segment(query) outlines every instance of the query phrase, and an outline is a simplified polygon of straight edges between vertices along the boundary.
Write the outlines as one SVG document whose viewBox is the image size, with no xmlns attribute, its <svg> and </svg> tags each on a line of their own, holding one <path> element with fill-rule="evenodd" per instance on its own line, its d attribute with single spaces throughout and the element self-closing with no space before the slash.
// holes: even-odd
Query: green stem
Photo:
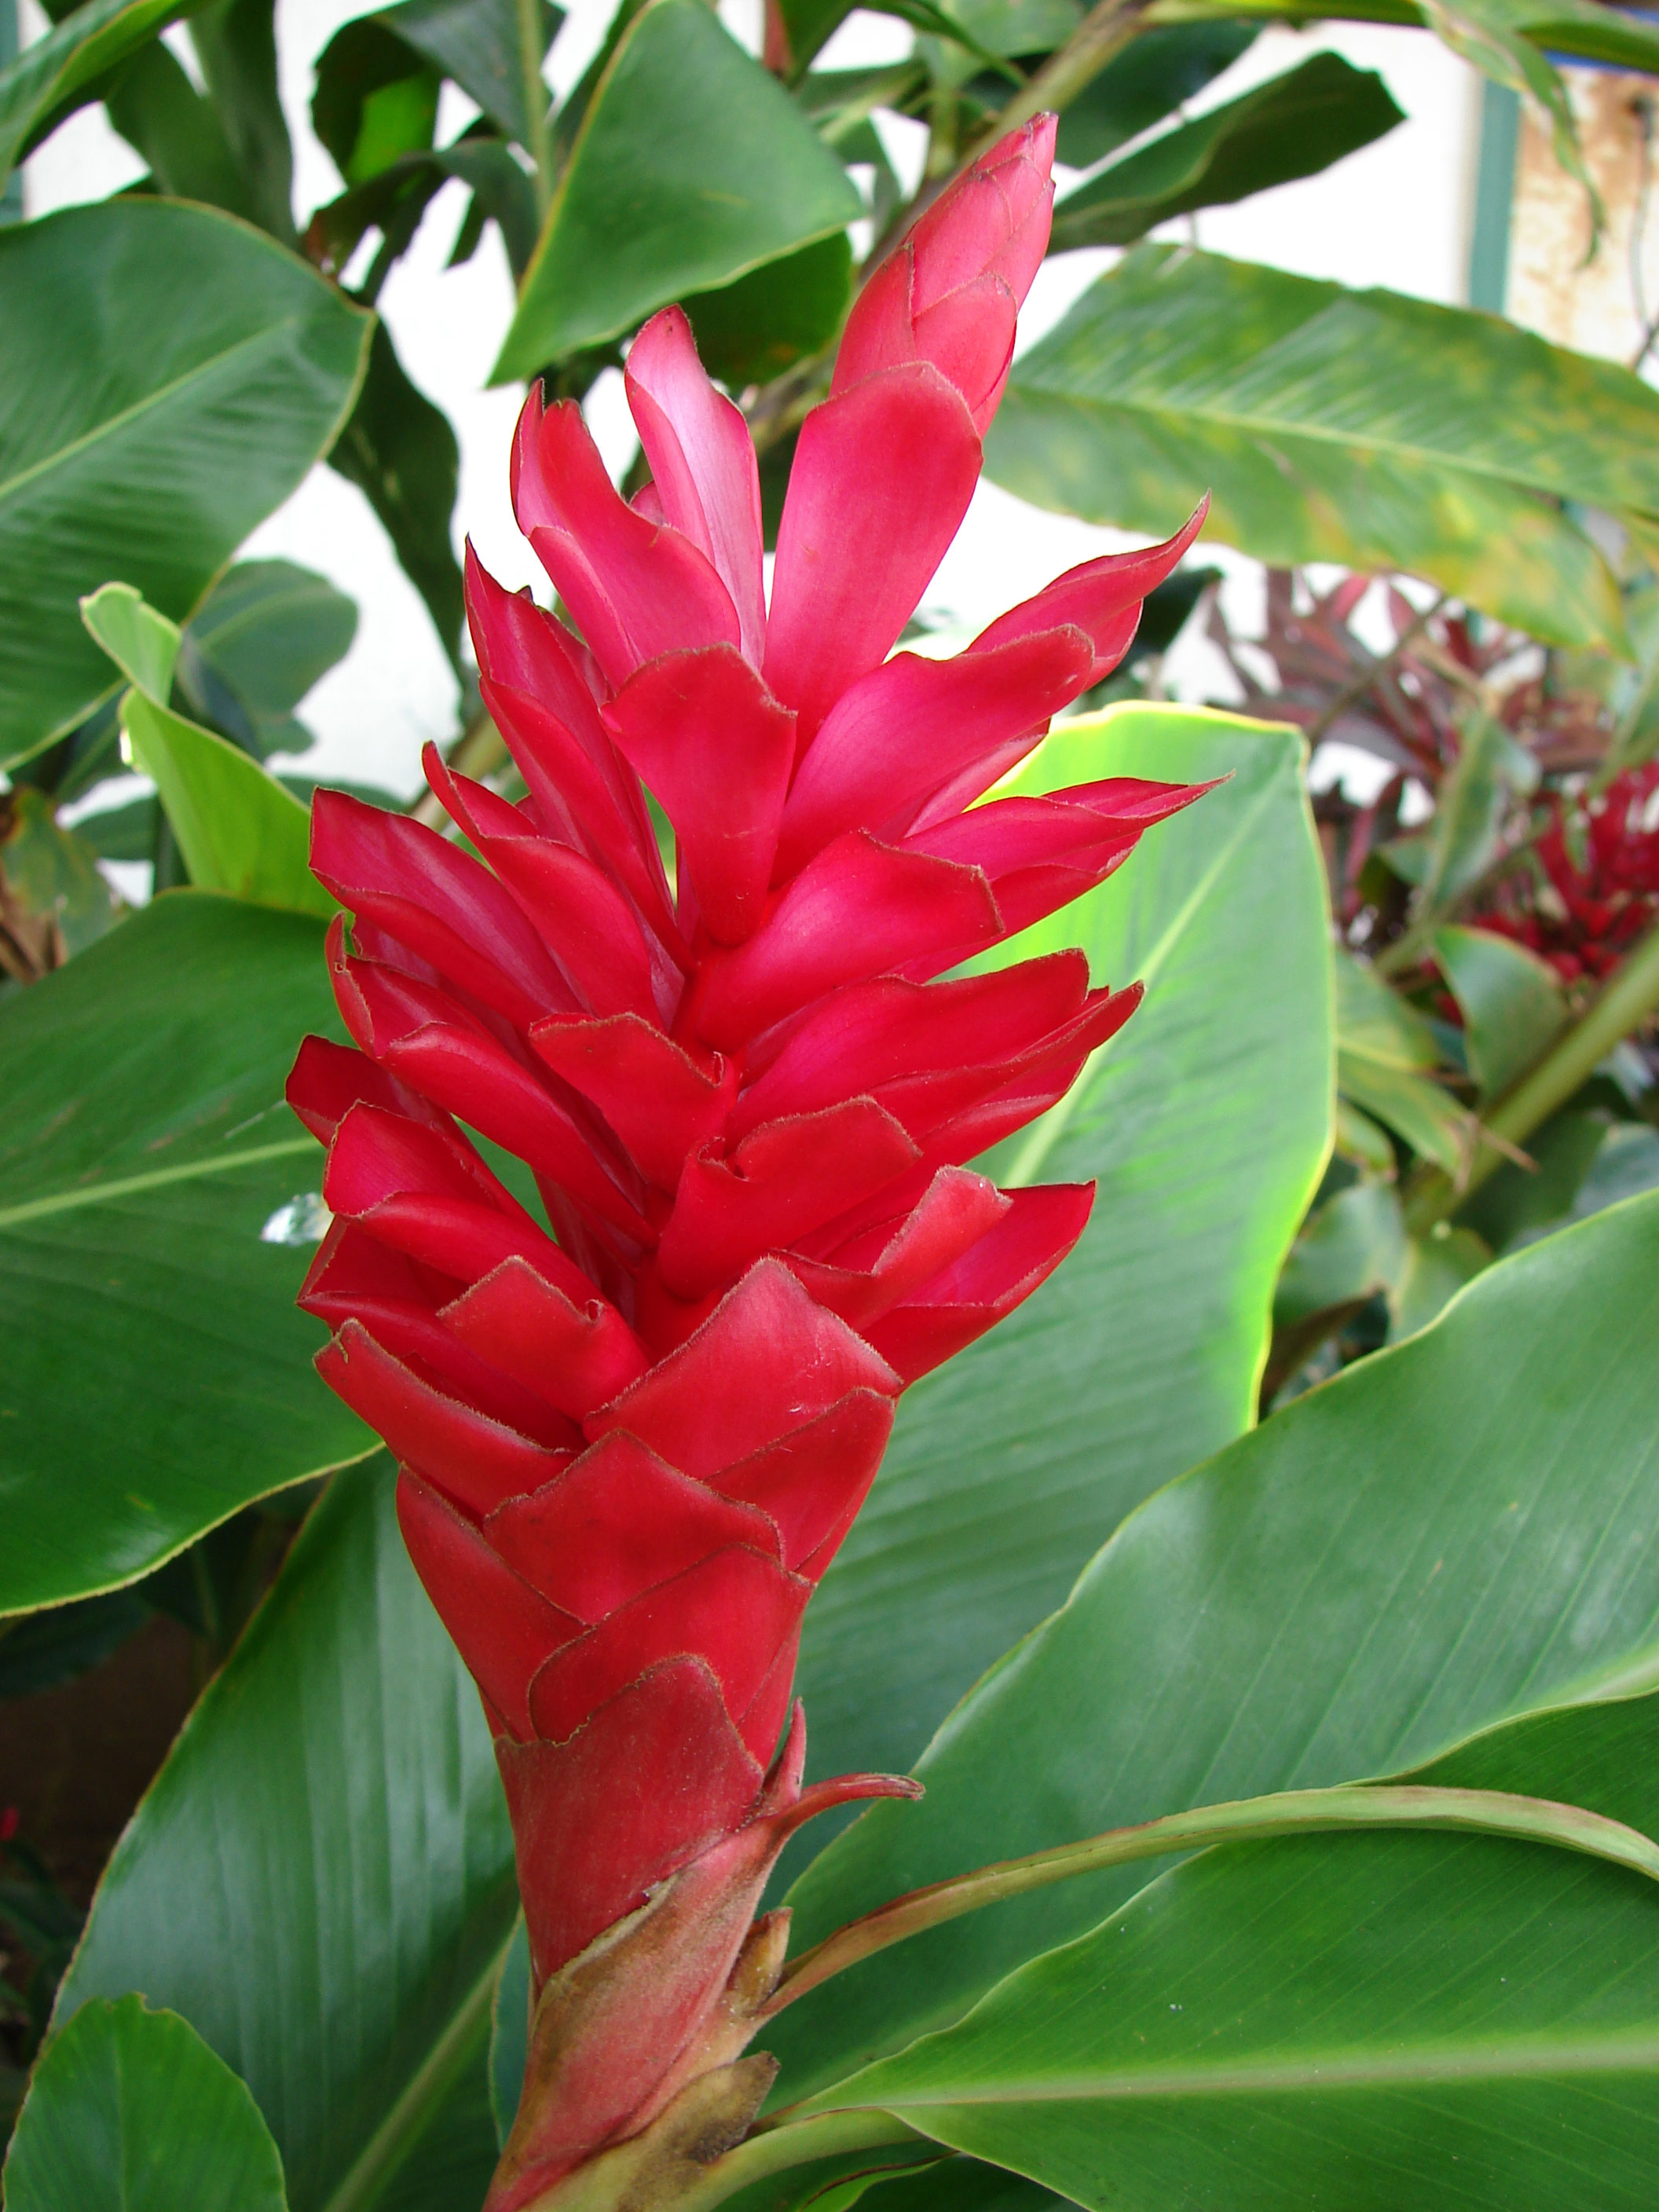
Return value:
<svg viewBox="0 0 1659 2212">
<path fill-rule="evenodd" d="M 843 1927 L 790 1964 L 778 1990 L 761 2015 L 763 2021 L 826 1979 L 893 1943 L 974 1911 L 1051 1884 L 1119 1865 L 1231 1840 L 1382 1827 L 1460 1830 L 1541 1842 L 1609 1860 L 1659 1881 L 1659 1846 L 1626 1825 L 1574 1807 L 1507 1793 L 1406 1785 L 1358 1784 L 1291 1792 L 1196 1808 L 1029 1856 L 991 1865 L 908 1893 Z"/>
<path fill-rule="evenodd" d="M 1580 1089 L 1611 1051 L 1659 1005 L 1659 928 L 1657 925 L 1632 950 L 1577 1022 L 1547 1051 L 1542 1060 L 1482 1117 L 1486 1131 L 1517 1146 Z M 1480 1140 L 1467 1176 L 1457 1182 L 1436 1168 L 1413 1179 L 1407 1194 L 1406 1217 L 1408 1228 L 1419 1235 L 1441 1219 L 1494 1174 L 1506 1155 L 1499 1146 Z"/>
<path fill-rule="evenodd" d="M 963 167 L 986 147 L 1047 110 L 1062 111 L 1137 34 L 1152 0 L 1099 0 L 1073 35 L 995 115 L 990 118 L 959 165 Z"/>
<path fill-rule="evenodd" d="M 515 0 L 520 57 L 529 137 L 526 149 L 534 164 L 533 188 L 538 217 L 544 219 L 552 201 L 556 182 L 552 140 L 549 120 L 550 102 L 542 73 L 541 23 L 538 0 Z"/>
</svg>

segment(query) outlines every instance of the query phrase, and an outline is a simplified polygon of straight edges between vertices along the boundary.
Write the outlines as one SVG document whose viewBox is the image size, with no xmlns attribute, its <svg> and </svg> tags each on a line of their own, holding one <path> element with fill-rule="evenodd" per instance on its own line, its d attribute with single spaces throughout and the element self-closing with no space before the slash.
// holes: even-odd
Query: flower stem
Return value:
<svg viewBox="0 0 1659 2212">
<path fill-rule="evenodd" d="M 912 1892 L 843 1927 L 792 1962 L 761 2019 L 766 2020 L 830 1977 L 891 1944 L 956 1917 L 1053 1883 L 1129 1863 L 1229 1841 L 1378 1827 L 1465 1831 L 1541 1842 L 1607 1859 L 1659 1881 L 1659 1846 L 1626 1826 L 1580 1808 L 1509 1793 L 1413 1785 L 1356 1784 L 1291 1792 L 1200 1808 L 1022 1858 L 1004 1862 Z"/>
<path fill-rule="evenodd" d="M 1137 34 L 1152 0 L 1099 0 L 1069 39 L 986 124 L 965 152 L 963 167 L 986 147 L 1046 110 L 1062 111 Z"/>
<path fill-rule="evenodd" d="M 1484 1129 L 1466 1176 L 1457 1182 L 1437 1168 L 1413 1179 L 1407 1194 L 1406 1217 L 1408 1228 L 1419 1235 L 1433 1225 L 1486 1181 L 1506 1157 L 1503 1146 L 1520 1145 L 1586 1082 L 1608 1053 L 1659 1005 L 1659 925 L 1637 943 L 1582 1016 L 1483 1118 Z"/>
</svg>

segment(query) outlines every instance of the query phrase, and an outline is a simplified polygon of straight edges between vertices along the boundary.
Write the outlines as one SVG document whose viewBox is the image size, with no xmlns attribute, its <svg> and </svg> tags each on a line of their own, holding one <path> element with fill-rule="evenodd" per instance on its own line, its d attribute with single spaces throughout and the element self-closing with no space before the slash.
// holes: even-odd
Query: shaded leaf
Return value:
<svg viewBox="0 0 1659 2212">
<path fill-rule="evenodd" d="M 1605 1117 L 1600 1113 L 1567 1109 L 1554 1115 L 1527 1139 L 1528 1166 L 1507 1159 L 1457 1211 L 1457 1221 L 1476 1231 L 1490 1249 L 1501 1251 L 1523 1238 L 1542 1233 L 1568 1216 L 1610 1133 Z M 1592 1204 L 1579 1218 L 1600 1209 Z M 1614 1194 L 1619 1197 L 1632 1194 L 1621 1188 Z M 1648 1187 L 1639 1182 L 1631 1190 Z"/>
<path fill-rule="evenodd" d="M 301 752 L 314 741 L 294 714 L 315 684 L 349 652 L 357 629 L 356 603 L 317 573 L 282 559 L 238 562 L 218 581 L 183 634 L 174 680 L 192 713 L 260 759 L 275 751 Z"/>
<path fill-rule="evenodd" d="M 767 264 L 724 289 L 690 296 L 684 302 L 705 368 L 735 389 L 770 380 L 797 362 L 827 347 L 839 333 L 851 294 L 852 251 L 846 232 L 838 232 L 777 261 Z"/>
<path fill-rule="evenodd" d="M 1389 1288 L 1397 1279 L 1406 1257 L 1406 1234 L 1399 1197 L 1392 1184 L 1361 1182 L 1336 1194 L 1309 1218 L 1291 1250 L 1274 1295 L 1273 1316 L 1276 1328 L 1286 1328 L 1327 1310 L 1364 1299 Z"/>
<path fill-rule="evenodd" d="M 1492 1249 L 1470 1229 L 1437 1222 L 1425 1235 L 1411 1238 L 1390 1297 L 1391 1332 L 1396 1339 L 1408 1336 L 1434 1321 L 1454 1296 L 1492 1262 Z"/>
<path fill-rule="evenodd" d="M 994 479 L 1036 503 L 1127 527 L 1155 531 L 1210 486 L 1213 534 L 1278 566 L 1330 559 L 1356 568 L 1397 568 L 1425 576 L 1487 611 L 1552 642 L 1626 642 L 1616 587 L 1599 552 L 1559 507 L 1562 498 L 1614 509 L 1659 507 L 1659 397 L 1618 366 L 1570 354 L 1498 319 L 1378 291 L 1364 293 L 1188 250 L 1146 243 L 1086 292 L 1057 327 L 1018 361 L 986 450 Z"/>
<path fill-rule="evenodd" d="M 1566 1003 L 1553 969 L 1510 939 L 1478 928 L 1443 927 L 1434 933 L 1435 955 L 1463 1018 L 1465 1044 L 1471 1073 L 1476 1077 L 1483 1099 L 1498 1095 L 1539 1058 L 1566 1020 Z"/>
<path fill-rule="evenodd" d="M 21 785 L 0 801 L 0 966 L 15 971 L 14 948 L 36 973 L 58 966 L 104 934 L 118 919 L 119 910 L 97 865 L 94 849 L 80 834 L 60 824 L 47 794 Z"/>
<path fill-rule="evenodd" d="M 296 237 L 292 212 L 293 152 L 279 91 L 274 23 L 275 0 L 212 0 L 191 19 L 191 36 L 211 100 L 247 187 L 254 221 L 284 244 L 293 246 Z"/>
<path fill-rule="evenodd" d="M 88 2007 L 49 2045 L 40 2059 L 6 2160 L 5 2187 L 9 2212 L 287 2212 L 282 2164 L 269 2130 L 246 2087 L 176 2013 L 149 2010 L 141 1996 Z"/>
<path fill-rule="evenodd" d="M 458 663 L 464 615 L 461 577 L 450 533 L 459 474 L 459 447 L 446 415 L 414 386 L 403 368 L 384 323 L 376 322 L 364 380 L 355 409 L 327 456 L 331 467 L 362 490 L 386 529 L 404 571 L 418 588 L 451 663 Z"/>
<path fill-rule="evenodd" d="M 1331 1107 L 1329 980 L 1322 872 L 1300 781 L 1301 742 L 1291 732 L 1195 709 L 1125 705 L 1056 729 L 1009 789 L 1035 793 L 1114 775 L 1230 781 L 1147 835 L 1127 865 L 1098 890 L 1014 941 L 999 959 L 1082 946 L 1097 984 L 1146 981 L 1146 1002 L 1052 1113 L 982 1164 L 1002 1182 L 1098 1180 L 1098 1194 L 1085 1237 L 1058 1273 L 1000 1327 L 907 1394 L 873 1493 L 807 1614 L 799 1677 L 816 1771 L 908 1764 L 946 1709 L 1000 1650 L 1059 1602 L 1097 1542 L 1148 1492 L 1250 1425 L 1279 1265 L 1324 1164 Z"/>
<path fill-rule="evenodd" d="M 489 2096 L 498 2147 L 504 2148 L 520 2105 L 527 2052 L 530 1996 L 530 1971 L 527 1930 L 521 1913 L 503 1958 L 492 2002 L 489 2054 Z"/>
<path fill-rule="evenodd" d="M 195 200 L 252 220 L 253 198 L 214 106 L 195 88 L 169 46 L 156 39 L 141 49 L 107 89 L 104 103 L 111 122 L 146 162 L 157 190 L 167 197 Z"/>
<path fill-rule="evenodd" d="M 381 11 L 377 20 L 454 81 L 505 133 L 526 149 L 533 145 L 535 132 L 544 120 L 550 96 L 538 74 L 526 75 L 520 9 L 509 0 L 403 0 L 403 3 Z M 564 19 L 564 9 L 548 0 L 535 0 L 539 57 L 544 57 Z"/>
<path fill-rule="evenodd" d="M 665 302 L 721 285 L 846 226 L 864 212 L 854 186 L 776 82 L 734 42 L 701 0 L 653 0 L 629 24 L 589 100 L 492 380 L 533 374 L 549 362 L 623 333 Z"/>
<path fill-rule="evenodd" d="M 410 1566 L 395 1519 L 393 1468 L 380 1457 L 337 1480 L 302 1530 L 270 1597 L 196 1709 L 112 1861 L 58 2004 L 58 2019 L 74 2021 L 88 2001 L 137 1987 L 175 2008 L 252 2089 L 283 2152 L 293 2212 L 477 2204 L 496 2156 L 484 2080 L 491 1996 L 517 1908 L 510 1833 L 489 1735 L 475 1691 Z"/>
<path fill-rule="evenodd" d="M 253 758 L 220 736 L 172 712 L 166 705 L 180 634 L 126 585 L 110 584 L 82 602 L 86 627 L 134 682 L 120 702 L 121 726 L 135 764 L 153 779 L 193 884 L 260 904 L 326 915 L 337 904 L 310 873 L 308 811 Z"/>
<path fill-rule="evenodd" d="M 916 1770 L 928 1790 L 920 1804 L 867 1813 L 822 1855 L 793 1891 L 797 1946 L 909 1887 L 1188 1806 L 1379 1775 L 1435 1757 L 1478 1730 L 1530 1711 L 1649 1680 L 1659 1662 L 1659 1384 L 1649 1349 L 1659 1316 L 1659 1197 L 1634 1200 L 1488 1269 L 1425 1333 L 1353 1365 L 1146 1502 L 1095 1559 L 1063 1608 L 994 1667 L 950 1717 Z M 796 2098 L 961 2014 L 1012 1966 L 1095 1924 L 1136 1886 L 1128 1875 L 1070 1883 L 915 1938 L 816 1990 L 775 2023 L 768 2043 L 785 2061 L 780 2095 Z"/>
<path fill-rule="evenodd" d="M 320 1331 L 292 1304 L 319 1233 L 287 1206 L 317 1190 L 317 1149 L 282 1101 L 295 1039 L 308 1028 L 340 1035 L 328 990 L 319 921 L 191 890 L 160 898 L 57 974 L 0 1005 L 0 1238 L 9 1355 L 0 1389 L 7 1443 L 0 1613 L 53 1604 L 133 1581 L 251 1499 L 362 1454 L 368 1434 L 311 1372 Z"/>
<path fill-rule="evenodd" d="M 108 1658 L 150 1616 L 151 1607 L 138 1592 L 126 1589 L 0 1623 L 0 1699 L 24 1696 L 72 1680 Z"/>
<path fill-rule="evenodd" d="M 185 619 L 238 543 L 289 494 L 331 439 L 355 393 L 370 320 L 293 255 L 230 218 L 199 207 L 131 198 L 78 208 L 0 232 L 0 761 L 15 763 L 76 723 L 110 687 L 110 665 L 80 623 L 76 599 L 120 575 L 172 621 Z"/>
<path fill-rule="evenodd" d="M 1286 73 L 1178 127 L 1085 183 L 1055 204 L 1051 252 L 1090 246 L 1128 244 L 1175 216 L 1209 205 L 1231 204 L 1276 185 L 1317 173 L 1384 134 L 1404 118 L 1378 75 L 1356 70 L 1334 53 L 1322 52 Z"/>
<path fill-rule="evenodd" d="M 1425 861 L 1419 884 L 1419 907 L 1430 915 L 1450 904 L 1483 874 L 1498 852 L 1500 828 L 1515 793 L 1528 794 L 1536 785 L 1540 775 L 1536 760 L 1494 717 L 1479 714 L 1461 729 L 1457 757 L 1438 786 L 1435 814 L 1423 833 Z"/>
<path fill-rule="evenodd" d="M 1090 167 L 1189 100 L 1243 53 L 1259 34 L 1259 27 L 1248 23 L 1199 21 L 1155 26 L 1143 30 L 1062 109 L 1060 118 L 1056 152 L 1060 161 L 1079 168 Z"/>
</svg>

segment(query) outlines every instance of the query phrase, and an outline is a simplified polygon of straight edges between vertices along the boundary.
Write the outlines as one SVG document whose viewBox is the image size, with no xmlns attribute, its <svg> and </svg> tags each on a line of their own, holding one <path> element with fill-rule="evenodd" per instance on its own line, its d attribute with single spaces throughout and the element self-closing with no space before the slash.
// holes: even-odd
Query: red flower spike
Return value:
<svg viewBox="0 0 1659 2212">
<path fill-rule="evenodd" d="M 943 662 L 889 653 L 969 501 L 1023 301 L 1048 239 L 1053 118 L 1008 136 L 945 191 L 863 289 L 824 401 L 802 425 L 765 607 L 757 462 L 739 413 L 706 379 L 679 309 L 653 318 L 629 356 L 627 393 L 654 479 L 629 503 L 611 485 L 577 407 L 528 398 L 513 447 L 516 511 L 583 637 L 467 562 L 465 592 L 483 696 L 528 787 L 518 805 L 426 756 L 430 787 L 471 849 L 336 794 L 317 802 L 315 863 L 354 918 L 331 927 L 328 962 L 354 1049 L 307 1039 L 288 1086 L 296 1113 L 329 1148 L 323 1193 L 336 1218 L 301 1296 L 335 1332 L 319 1367 L 400 1460 L 399 1512 L 414 1564 L 478 1684 L 509 1801 L 538 1999 L 526 2089 L 489 2208 L 511 2212 L 708 2076 L 741 2131 L 769 2079 L 769 2060 L 738 2058 L 781 1967 L 787 1915 L 751 1921 L 766 1875 L 790 1829 L 823 1804 L 915 1786 L 865 1776 L 802 1790 L 799 1713 L 781 1752 L 804 1608 L 875 1480 L 901 1391 L 1036 1291 L 1082 1233 L 1091 1188 L 1000 1190 L 966 1163 L 1048 1109 L 1133 1010 L 1139 990 L 1092 988 L 1085 956 L 1069 951 L 946 982 L 932 980 L 1100 883 L 1193 789 L 1116 778 L 1040 799 L 978 799 L 1129 647 L 1143 594 L 1170 571 L 1202 515 L 1164 545 L 1083 564 Z M 539 1211 L 486 1164 L 469 1131 L 514 1154 L 535 1180 Z M 646 790 L 675 828 L 678 880 L 670 891 Z"/>
</svg>

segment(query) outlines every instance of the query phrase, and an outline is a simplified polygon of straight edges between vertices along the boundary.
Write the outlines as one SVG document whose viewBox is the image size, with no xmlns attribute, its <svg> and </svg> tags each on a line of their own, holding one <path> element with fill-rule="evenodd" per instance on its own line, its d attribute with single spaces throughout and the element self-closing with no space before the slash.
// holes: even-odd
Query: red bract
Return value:
<svg viewBox="0 0 1659 2212">
<path fill-rule="evenodd" d="M 1048 1276 L 1084 1229 L 1091 1188 L 1000 1190 L 966 1163 L 1050 1106 L 1133 1009 L 1137 991 L 1091 988 L 1085 956 L 1067 951 L 964 981 L 937 978 L 1099 883 L 1191 789 L 1114 779 L 1042 799 L 976 801 L 1128 647 L 1141 602 L 1195 535 L 1075 568 L 946 662 L 888 654 L 963 516 L 1048 221 L 1052 119 L 1018 131 L 966 174 L 874 276 L 853 312 L 829 398 L 803 424 L 765 608 L 757 466 L 743 417 L 703 375 L 680 311 L 660 313 L 634 343 L 626 380 L 653 482 L 629 505 L 611 487 L 577 407 L 527 399 L 513 449 L 515 509 L 582 637 L 468 562 L 468 599 L 484 699 L 530 789 L 515 805 L 427 756 L 430 784 L 475 852 L 337 793 L 316 799 L 313 865 L 356 919 L 333 927 L 328 956 L 353 1049 L 308 1039 L 289 1086 L 295 1109 L 329 1148 L 323 1193 L 335 1219 L 301 1297 L 336 1332 L 319 1365 L 400 1460 L 399 1512 L 414 1563 L 482 1690 L 507 1788 L 538 1990 L 672 1875 L 714 1885 L 727 1905 L 699 1920 L 695 1972 L 631 1997 L 629 2029 L 589 2027 L 582 2062 L 544 2094 L 501 2206 L 649 2118 L 684 2078 L 776 1850 L 817 1803 L 910 1786 L 866 1777 L 800 1793 L 799 1719 L 778 1767 L 803 1611 L 875 1476 L 901 1390 L 1006 1316 Z M 497 1179 L 469 1131 L 517 1156 L 540 1191 L 545 1222 Z M 660 866 L 645 787 L 675 829 L 676 882 Z"/>
<path fill-rule="evenodd" d="M 1606 976 L 1659 916 L 1659 763 L 1650 763 L 1615 775 L 1602 793 L 1566 799 L 1552 793 L 1548 823 L 1534 847 L 1542 882 L 1516 873 L 1501 887 L 1492 908 L 1473 917 L 1482 927 L 1509 936 L 1549 961 L 1565 982 Z"/>
</svg>

